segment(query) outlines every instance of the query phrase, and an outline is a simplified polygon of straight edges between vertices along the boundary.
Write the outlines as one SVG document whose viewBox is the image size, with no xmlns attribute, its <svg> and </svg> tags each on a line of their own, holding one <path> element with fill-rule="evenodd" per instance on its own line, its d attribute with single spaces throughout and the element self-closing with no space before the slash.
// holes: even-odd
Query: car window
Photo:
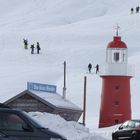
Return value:
<svg viewBox="0 0 140 140">
<path fill-rule="evenodd" d="M 11 113 L 0 113 L 0 129 L 7 130 L 15 130 L 22 131 L 23 130 L 22 126 L 25 124 L 26 124 L 18 115 Z"/>
<path fill-rule="evenodd" d="M 128 121 L 127 121 L 123 123 L 120 127 L 123 129 L 124 128 L 128 128 Z"/>
<path fill-rule="evenodd" d="M 0 138 L 7 136 L 1 132 L 0 133 Z"/>
<path fill-rule="evenodd" d="M 135 122 L 135 126 L 136 128 L 140 128 L 140 122 Z"/>
<path fill-rule="evenodd" d="M 45 127 L 44 126 L 35 120 L 33 117 L 29 116 L 29 114 L 27 114 L 27 113 L 23 111 L 22 113 L 25 117 L 26 115 L 26 117 L 30 122 L 31 123 L 37 128 L 41 129 Z"/>
<path fill-rule="evenodd" d="M 128 128 L 135 128 L 135 122 L 133 121 L 129 121 L 128 124 Z"/>
</svg>

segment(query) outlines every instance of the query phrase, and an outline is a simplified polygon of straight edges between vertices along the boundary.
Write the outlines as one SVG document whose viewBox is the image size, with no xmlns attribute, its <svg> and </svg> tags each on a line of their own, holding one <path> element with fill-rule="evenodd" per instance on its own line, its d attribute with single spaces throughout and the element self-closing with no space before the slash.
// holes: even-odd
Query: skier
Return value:
<svg viewBox="0 0 140 140">
<path fill-rule="evenodd" d="M 38 55 L 40 50 L 41 50 L 39 42 L 37 42 L 37 53 Z"/>
<path fill-rule="evenodd" d="M 23 39 L 24 44 L 24 48 L 27 49 L 28 49 L 28 40 L 27 39 Z"/>
<path fill-rule="evenodd" d="M 34 47 L 35 49 L 34 44 L 32 44 L 30 48 L 31 48 L 31 54 L 34 54 Z"/>
<path fill-rule="evenodd" d="M 99 71 L 99 65 L 97 64 L 95 68 L 96 68 L 96 75 Z"/>
<path fill-rule="evenodd" d="M 88 66 L 89 72 L 90 73 L 91 73 L 92 65 L 90 62 Z"/>
</svg>

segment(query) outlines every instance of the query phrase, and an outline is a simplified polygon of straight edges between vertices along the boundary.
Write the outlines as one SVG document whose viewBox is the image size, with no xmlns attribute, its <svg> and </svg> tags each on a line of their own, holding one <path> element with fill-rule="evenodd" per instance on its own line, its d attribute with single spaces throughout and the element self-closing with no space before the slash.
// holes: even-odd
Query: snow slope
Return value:
<svg viewBox="0 0 140 140">
<path fill-rule="evenodd" d="M 50 84 L 56 84 L 59 93 L 62 94 L 63 82 L 63 62 L 67 61 L 67 98 L 82 108 L 84 76 L 87 76 L 87 116 L 86 123 L 91 132 L 94 132 L 98 127 L 98 122 L 101 91 L 101 79 L 98 75 L 92 74 L 91 75 L 87 74 L 87 66 L 90 61 L 94 65 L 99 64 L 101 65 L 105 63 L 105 52 L 107 44 L 111 41 L 115 33 L 115 28 L 117 24 L 121 27 L 119 33 L 122 37 L 122 40 L 127 43 L 129 54 L 129 63 L 135 65 L 135 77 L 131 80 L 132 102 L 132 112 L 133 118 L 139 118 L 140 111 L 139 94 L 140 88 L 139 84 L 140 80 L 140 58 L 139 40 L 140 32 L 140 14 L 130 14 L 130 8 L 135 7 L 140 4 L 138 0 L 129 1 L 127 0 L 106 0 L 108 1 L 100 0 L 33 0 L 26 0 L 22 1 L 16 0 L 0 0 L 0 67 L 0 92 L 0 101 L 3 102 L 26 89 L 26 85 L 27 81 Z M 39 41 L 41 46 L 41 54 L 37 55 L 38 54 L 30 55 L 30 49 L 24 51 L 23 42 L 23 38 L 27 38 L 30 45 Z M 110 138 L 110 136 L 106 138 Z"/>
</svg>

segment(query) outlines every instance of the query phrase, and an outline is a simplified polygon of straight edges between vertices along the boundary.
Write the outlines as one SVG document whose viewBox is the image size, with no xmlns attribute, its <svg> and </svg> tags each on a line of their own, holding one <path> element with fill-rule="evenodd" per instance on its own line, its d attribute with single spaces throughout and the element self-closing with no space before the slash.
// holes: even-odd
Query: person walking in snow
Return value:
<svg viewBox="0 0 140 140">
<path fill-rule="evenodd" d="M 34 47 L 35 49 L 34 44 L 32 44 L 30 48 L 31 48 L 31 54 L 34 54 Z"/>
<path fill-rule="evenodd" d="M 37 49 L 37 53 L 38 55 L 40 50 L 41 50 L 39 42 L 37 42 L 37 47 L 36 45 Z"/>
<path fill-rule="evenodd" d="M 89 73 L 91 73 L 92 65 L 90 62 L 88 66 Z"/>
<path fill-rule="evenodd" d="M 99 71 L 99 65 L 97 64 L 95 68 L 96 68 L 96 75 Z"/>
<path fill-rule="evenodd" d="M 140 7 L 138 5 L 136 8 L 136 13 L 139 13 L 139 9 Z"/>
<path fill-rule="evenodd" d="M 26 49 L 28 49 L 28 40 L 27 39 L 23 39 L 24 47 Z"/>
<path fill-rule="evenodd" d="M 131 14 L 133 14 L 134 10 L 134 8 L 131 8 Z"/>
</svg>

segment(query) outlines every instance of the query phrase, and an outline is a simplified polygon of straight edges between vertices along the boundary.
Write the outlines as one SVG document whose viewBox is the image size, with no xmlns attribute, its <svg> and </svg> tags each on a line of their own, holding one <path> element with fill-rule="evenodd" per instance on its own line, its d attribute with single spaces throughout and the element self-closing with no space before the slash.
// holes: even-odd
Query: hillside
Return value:
<svg viewBox="0 0 140 140">
<path fill-rule="evenodd" d="M 129 63 L 134 65 L 135 69 L 135 76 L 131 82 L 133 118 L 138 118 L 140 113 L 139 109 L 140 107 L 139 101 L 140 79 L 140 58 L 139 60 L 140 52 L 139 47 L 140 43 L 139 40 L 140 30 L 139 26 L 140 22 L 140 14 L 130 14 L 130 7 L 135 7 L 140 3 L 138 1 L 134 0 L 133 1 L 123 0 L 124 5 L 121 0 L 107 0 L 106 2 L 103 0 L 52 0 L 26 0 L 22 1 L 16 0 L 0 0 L 0 67 L 0 92 L 0 101 L 2 102 L 26 89 L 26 85 L 27 81 L 51 84 L 56 84 L 58 89 L 58 93 L 62 94 L 63 82 L 63 62 L 67 61 L 67 98 L 69 99 L 82 108 L 83 88 L 83 81 L 85 74 L 88 80 L 87 99 L 87 118 L 86 122 L 88 127 L 92 130 L 98 127 L 98 119 L 100 103 L 101 89 L 101 78 L 97 75 L 93 74 L 91 75 L 87 74 L 87 66 L 90 61 L 94 65 L 98 64 L 102 66 L 105 62 L 106 48 L 107 45 L 112 39 L 115 34 L 115 28 L 117 24 L 121 27 L 119 33 L 122 37 L 122 40 L 127 43 L 129 54 Z M 39 41 L 41 46 L 41 54 L 37 55 L 38 54 L 30 55 L 30 49 L 25 50 L 23 46 L 23 38 L 27 38 L 30 45 Z"/>
</svg>

